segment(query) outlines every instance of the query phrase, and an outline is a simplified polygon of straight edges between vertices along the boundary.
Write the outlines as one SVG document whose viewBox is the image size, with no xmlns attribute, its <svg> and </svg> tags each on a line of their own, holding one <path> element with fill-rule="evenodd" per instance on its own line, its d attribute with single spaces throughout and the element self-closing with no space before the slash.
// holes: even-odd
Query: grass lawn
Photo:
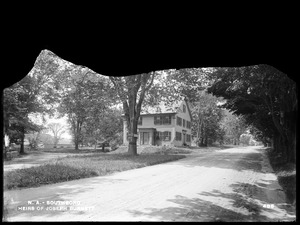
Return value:
<svg viewBox="0 0 300 225">
<path fill-rule="evenodd" d="M 37 151 L 49 153 L 68 153 L 75 154 L 92 153 L 97 153 L 102 152 L 102 148 L 96 148 L 98 149 L 90 148 L 80 148 L 79 150 L 75 150 L 74 148 L 44 148 L 45 149 L 41 149 L 37 150 Z"/>
<path fill-rule="evenodd" d="M 148 146 L 142 147 L 138 146 L 138 154 L 142 154 L 140 155 L 147 154 L 159 154 L 163 155 L 168 154 L 172 155 L 179 154 L 188 154 L 193 153 L 193 150 L 191 148 L 187 147 L 178 147 L 160 146 Z M 107 153 L 108 154 L 122 154 L 127 153 L 128 149 L 128 147 L 126 146 L 120 146 L 117 150 Z"/>
<path fill-rule="evenodd" d="M 177 160 L 185 157 L 184 155 L 152 154 L 141 154 L 137 156 L 133 156 L 126 154 L 111 154 L 95 153 L 91 155 L 78 155 L 65 157 L 39 166 L 15 170 L 7 172 L 4 176 L 4 190 L 11 189 L 22 188 L 37 187 L 43 185 L 67 181 L 96 176 L 101 176 L 113 173 L 119 171 L 123 171 L 162 163 Z"/>
</svg>

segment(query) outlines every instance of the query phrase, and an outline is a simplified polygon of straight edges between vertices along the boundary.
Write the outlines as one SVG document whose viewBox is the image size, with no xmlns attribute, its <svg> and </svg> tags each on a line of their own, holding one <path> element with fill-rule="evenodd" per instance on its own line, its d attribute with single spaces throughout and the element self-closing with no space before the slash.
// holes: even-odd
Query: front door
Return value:
<svg viewBox="0 0 300 225">
<path fill-rule="evenodd" d="M 187 134 L 183 133 L 183 146 L 185 144 L 186 140 L 186 135 Z"/>
<path fill-rule="evenodd" d="M 149 132 L 142 132 L 141 135 L 141 144 L 144 145 L 148 145 L 149 143 Z"/>
</svg>

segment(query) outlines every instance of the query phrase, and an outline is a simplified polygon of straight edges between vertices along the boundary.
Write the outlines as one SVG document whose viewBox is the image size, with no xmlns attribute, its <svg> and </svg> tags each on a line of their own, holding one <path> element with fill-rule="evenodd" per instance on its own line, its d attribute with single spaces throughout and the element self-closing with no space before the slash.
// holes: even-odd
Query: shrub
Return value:
<svg viewBox="0 0 300 225">
<path fill-rule="evenodd" d="M 117 148 L 118 150 L 119 145 L 117 141 L 116 140 L 112 140 L 112 142 L 111 140 L 109 144 L 110 146 L 112 151 L 116 150 Z"/>
</svg>

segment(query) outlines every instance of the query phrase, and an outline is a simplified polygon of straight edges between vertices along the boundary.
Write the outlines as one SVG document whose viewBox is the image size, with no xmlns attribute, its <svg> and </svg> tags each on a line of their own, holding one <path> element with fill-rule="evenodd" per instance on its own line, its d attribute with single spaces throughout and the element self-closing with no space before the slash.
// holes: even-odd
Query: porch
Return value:
<svg viewBox="0 0 300 225">
<path fill-rule="evenodd" d="M 138 128 L 138 137 L 137 144 L 140 145 L 155 145 L 155 137 L 156 129 L 154 128 Z"/>
</svg>

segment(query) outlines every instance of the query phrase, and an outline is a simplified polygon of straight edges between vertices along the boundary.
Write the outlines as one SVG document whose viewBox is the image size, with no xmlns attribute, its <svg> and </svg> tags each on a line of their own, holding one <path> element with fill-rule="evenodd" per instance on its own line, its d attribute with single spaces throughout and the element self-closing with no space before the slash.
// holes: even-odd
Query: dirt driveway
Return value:
<svg viewBox="0 0 300 225">
<path fill-rule="evenodd" d="M 242 147 L 190 155 L 184 159 L 168 163 L 121 172 L 106 176 L 89 178 L 49 185 L 37 188 L 9 191 L 4 192 L 5 201 L 8 205 L 6 217 L 7 221 L 274 221 L 295 220 L 295 208 L 285 203 L 285 196 L 278 183 L 263 152 L 259 147 Z M 39 201 L 30 205 L 27 201 Z"/>
</svg>

